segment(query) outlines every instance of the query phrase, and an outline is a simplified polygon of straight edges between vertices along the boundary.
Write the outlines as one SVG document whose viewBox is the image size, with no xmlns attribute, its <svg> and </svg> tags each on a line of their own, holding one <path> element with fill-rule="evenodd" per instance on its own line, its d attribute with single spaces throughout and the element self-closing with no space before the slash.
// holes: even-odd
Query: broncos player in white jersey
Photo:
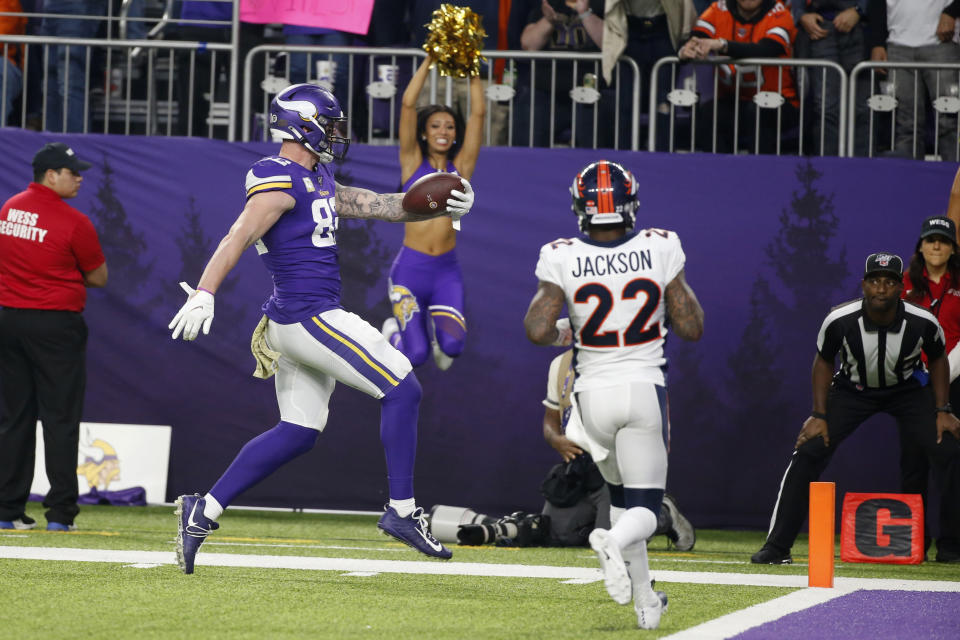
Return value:
<svg viewBox="0 0 960 640">
<path fill-rule="evenodd" d="M 587 166 L 576 176 L 571 187 L 572 206 L 584 236 L 556 240 L 543 246 L 535 272 L 540 283 L 524 319 L 527 336 L 535 344 L 561 346 L 573 343 L 575 352 L 574 404 L 589 438 L 610 452 L 598 465 L 611 493 L 611 530 L 595 529 L 588 538 L 603 568 L 607 591 L 619 605 L 633 601 L 640 629 L 656 629 L 668 601 L 665 594 L 653 591 L 648 569 L 646 541 L 654 534 L 666 484 L 668 430 L 663 348 L 668 326 L 683 339 L 697 341 L 703 333 L 703 311 L 684 277 L 685 257 L 677 234 L 657 228 L 634 231 L 637 183 L 633 175 L 619 164 L 602 160 Z M 565 304 L 570 318 L 559 318 Z"/>
<path fill-rule="evenodd" d="M 246 177 L 246 205 L 208 262 L 195 290 L 181 282 L 190 296 L 170 324 L 173 338 L 195 339 L 201 329 L 208 334 L 214 314 L 214 294 L 245 249 L 254 244 L 274 282 L 273 293 L 263 305 L 264 317 L 254 334 L 253 349 L 261 378 L 276 374 L 276 393 L 281 415 L 280 422 L 245 445 L 230 466 L 206 495 L 181 496 L 177 501 L 179 518 L 177 557 L 183 572 L 192 574 L 197 551 L 208 534 L 219 526 L 216 521 L 231 500 L 290 460 L 312 449 L 327 421 L 328 401 L 338 380 L 381 401 L 380 431 L 387 464 L 390 501 L 378 525 L 384 532 L 430 556 L 448 559 L 452 554 L 427 531 L 422 509 L 415 506 L 413 480 L 418 411 L 421 389 L 408 359 L 359 316 L 345 311 L 340 304 L 340 276 L 336 238 L 338 217 L 406 222 L 435 218 L 403 210 L 401 193 L 383 194 L 335 184 L 332 161 L 343 158 L 349 145 L 346 121 L 336 97 L 325 89 L 309 84 L 297 84 L 280 91 L 270 105 L 270 129 L 283 140 L 279 153 L 253 163 Z M 473 191 L 465 179 L 463 192 L 453 191 L 446 212 L 455 220 L 468 212 L 473 202 Z"/>
</svg>

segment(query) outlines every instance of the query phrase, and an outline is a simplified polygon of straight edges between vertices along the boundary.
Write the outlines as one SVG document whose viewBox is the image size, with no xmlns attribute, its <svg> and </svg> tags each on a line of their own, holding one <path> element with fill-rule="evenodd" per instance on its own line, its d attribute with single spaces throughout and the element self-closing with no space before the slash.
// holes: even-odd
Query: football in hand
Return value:
<svg viewBox="0 0 960 640">
<path fill-rule="evenodd" d="M 464 187 L 459 176 L 455 174 L 443 172 L 434 172 L 426 175 L 415 181 L 405 193 L 402 200 L 402 208 L 409 212 L 419 214 L 433 214 L 446 212 L 447 200 L 450 196 L 450 192 L 454 190 L 463 191 Z"/>
</svg>

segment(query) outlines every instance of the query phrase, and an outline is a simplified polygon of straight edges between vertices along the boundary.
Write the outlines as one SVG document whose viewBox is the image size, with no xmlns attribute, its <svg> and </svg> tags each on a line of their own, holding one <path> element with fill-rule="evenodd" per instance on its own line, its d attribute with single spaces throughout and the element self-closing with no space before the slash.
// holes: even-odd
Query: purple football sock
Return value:
<svg viewBox="0 0 960 640">
<path fill-rule="evenodd" d="M 234 460 L 209 492 L 225 508 L 239 495 L 265 478 L 284 464 L 313 448 L 319 434 L 317 430 L 281 421 L 276 426 L 252 439 L 242 448 Z"/>
<path fill-rule="evenodd" d="M 381 421 L 380 434 L 385 453 L 388 475 L 389 497 L 394 500 L 413 498 L 413 470 L 415 462 L 419 405 L 423 390 L 412 371 L 397 386 L 381 399 Z"/>
</svg>

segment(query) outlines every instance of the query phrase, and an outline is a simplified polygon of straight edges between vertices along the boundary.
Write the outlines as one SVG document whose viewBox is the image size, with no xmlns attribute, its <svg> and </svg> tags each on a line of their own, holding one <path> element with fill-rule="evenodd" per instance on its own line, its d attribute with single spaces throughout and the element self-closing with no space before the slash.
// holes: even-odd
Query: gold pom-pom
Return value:
<svg viewBox="0 0 960 640">
<path fill-rule="evenodd" d="M 432 21 L 426 26 L 429 32 L 423 48 L 437 60 L 437 66 L 441 75 L 463 78 L 480 74 L 480 60 L 487 60 L 480 53 L 486 33 L 481 25 L 480 16 L 469 8 L 444 4 L 433 12 Z"/>
</svg>

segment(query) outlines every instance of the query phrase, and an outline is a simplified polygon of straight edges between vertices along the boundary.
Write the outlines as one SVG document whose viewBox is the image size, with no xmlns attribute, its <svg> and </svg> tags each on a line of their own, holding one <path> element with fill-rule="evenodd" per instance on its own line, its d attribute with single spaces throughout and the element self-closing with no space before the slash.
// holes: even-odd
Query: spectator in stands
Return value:
<svg viewBox="0 0 960 640">
<path fill-rule="evenodd" d="M 935 216 L 925 220 L 904 280 L 903 299 L 930 310 L 936 316 L 944 332 L 950 375 L 950 405 L 960 407 L 960 383 L 956 380 L 960 374 L 960 258 L 957 252 L 956 226 L 949 217 Z M 925 550 L 929 548 L 931 542 L 927 503 L 930 466 L 926 453 L 921 446 L 901 432 L 900 437 L 901 492 L 921 495 L 924 502 L 925 526 Z"/>
<path fill-rule="evenodd" d="M 615 62 L 622 54 L 637 62 L 640 70 L 641 96 L 652 84 L 651 73 L 654 65 L 660 58 L 676 55 L 680 43 L 688 38 L 697 14 L 691 0 L 660 0 L 642 3 L 625 0 L 612 0 L 606 4 L 603 41 L 603 72 L 605 85 L 611 86 Z M 669 104 L 665 98 L 670 89 L 670 66 L 663 66 L 659 72 L 657 94 L 658 113 L 656 151 L 667 151 L 669 144 Z M 620 68 L 617 81 L 620 85 L 619 102 L 620 124 L 619 148 L 630 148 L 630 117 L 633 103 L 632 88 L 632 74 L 626 66 Z M 604 104 L 609 105 L 614 92 L 605 89 Z M 613 114 L 608 111 L 606 121 L 613 122 Z M 609 140 L 604 139 L 599 146 L 609 146 Z M 641 137 L 640 148 L 646 148 L 645 142 Z"/>
<path fill-rule="evenodd" d="M 366 46 L 394 48 L 410 46 L 409 0 L 375 0 L 366 39 Z M 368 140 L 378 134 L 382 136 L 389 133 L 391 122 L 398 122 L 400 107 L 399 91 L 397 91 L 392 106 L 389 99 L 369 99 L 364 89 L 358 87 L 359 98 L 354 105 L 351 127 L 358 136 L 358 141 Z M 358 61 L 356 72 L 361 79 L 359 85 L 367 86 L 372 73 L 373 80 L 378 80 L 377 67 L 384 64 L 393 64 L 390 56 L 362 56 Z M 396 87 L 406 86 L 419 62 L 419 58 L 396 58 Z"/>
<path fill-rule="evenodd" d="M 485 34 L 484 49 L 494 49 L 498 46 L 500 26 L 500 0 L 412 0 L 410 8 L 411 46 L 420 47 L 426 40 L 429 34 L 427 27 L 432 20 L 433 13 L 444 4 L 468 7 L 479 15 Z M 484 144 L 502 145 L 507 143 L 508 104 L 491 101 L 486 107 L 490 124 L 488 133 L 485 122 Z M 451 81 L 451 99 L 449 105 L 465 122 L 469 117 L 470 110 L 471 80 L 466 78 L 456 78 Z M 418 107 L 425 107 L 434 102 L 446 102 L 445 96 L 447 79 L 442 77 L 437 86 L 437 100 L 431 100 L 429 86 L 425 87 L 418 98 Z M 481 61 L 480 77 L 484 91 L 489 86 L 488 77 L 490 73 L 489 62 Z M 406 81 L 405 77 L 398 81 L 398 85 Z"/>
<path fill-rule="evenodd" d="M 130 0 L 127 9 L 125 25 L 125 32 L 121 34 L 121 37 L 132 40 L 138 40 L 147 39 L 148 31 L 148 23 L 143 20 L 145 16 L 145 6 L 146 0 Z M 120 15 L 121 3 L 114 0 L 114 15 Z"/>
<path fill-rule="evenodd" d="M 174 74 L 178 108 L 175 132 L 179 135 L 208 137 L 213 128 L 207 122 L 211 104 L 215 99 L 226 100 L 228 88 L 221 80 L 228 74 L 230 55 L 224 52 L 217 52 L 214 65 L 213 52 L 205 47 L 195 51 L 177 50 L 174 56 L 175 69 Z M 171 35 L 181 40 L 223 43 L 230 41 L 230 24 L 198 23 L 179 23 Z M 228 22 L 232 19 L 232 7 L 230 3 L 195 0 L 184 0 L 179 17 L 184 20 L 209 20 Z M 192 74 L 190 68 L 191 62 L 195 65 Z M 214 95 L 209 96 L 212 83 Z"/>
<path fill-rule="evenodd" d="M 22 79 L 23 83 L 22 89 L 26 94 L 26 115 L 24 119 L 24 127 L 30 130 L 38 131 L 42 129 L 42 105 L 44 98 L 43 93 L 43 47 L 37 46 L 24 48 L 21 61 L 24 69 L 29 69 Z M 41 33 L 42 17 L 33 16 L 27 19 L 25 34 L 33 36 Z M 24 13 L 39 13 L 43 7 L 43 0 L 19 0 Z"/>
<path fill-rule="evenodd" d="M 554 79 L 552 62 L 548 61 L 519 65 L 516 97 L 514 101 L 514 127 L 513 140 L 515 145 L 528 145 L 532 141 L 533 146 L 551 146 L 555 143 L 565 143 L 565 131 L 571 128 L 574 112 L 569 94 L 573 87 L 582 83 L 584 74 L 592 69 L 590 63 L 577 65 L 578 78 L 573 77 L 574 66 L 571 60 L 556 62 Z M 541 0 L 540 5 L 530 11 L 521 36 L 521 48 L 526 51 L 577 52 L 599 52 L 603 36 L 603 0 Z M 583 126 L 577 126 L 578 146 L 592 146 L 592 117 L 586 118 L 587 112 L 593 113 L 591 109 L 579 109 Z M 531 99 L 533 103 L 532 123 L 530 109 Z M 554 138 L 550 137 L 552 128 L 555 132 Z"/>
<path fill-rule="evenodd" d="M 19 57 L 20 49 L 18 45 L 6 43 L 0 47 L 0 55 L 3 61 L 0 70 L 0 126 L 5 126 L 10 119 L 14 109 L 14 102 L 21 92 L 23 83 Z M 0 34 L 7 35 L 24 35 L 27 19 L 21 16 L 0 15 Z M 0 13 L 16 13 L 23 11 L 19 0 L 0 0 Z"/>
<path fill-rule="evenodd" d="M 540 6 L 542 0 L 511 0 L 509 10 L 507 25 L 507 41 L 508 49 L 513 50 L 518 50 L 522 49 L 521 42 L 522 33 L 528 21 L 529 16 L 533 10 Z"/>
<path fill-rule="evenodd" d="M 757 147 L 761 153 L 778 153 L 783 132 L 793 129 L 799 121 L 798 100 L 790 67 L 744 67 L 729 63 L 717 68 L 720 78 L 718 95 L 714 97 L 718 112 L 714 123 L 712 102 L 701 104 L 697 116 L 696 143 L 697 149 L 725 153 L 742 151 L 751 152 Z M 791 58 L 796 29 L 790 11 L 778 0 L 736 0 L 732 2 L 717 0 L 698 19 L 693 31 L 693 36 L 679 51 L 679 58 L 686 60 L 702 60 L 714 55 L 736 58 Z M 761 109 L 758 127 L 753 97 L 760 92 L 778 93 L 783 100 L 779 107 Z M 738 140 L 734 140 L 734 130 L 739 131 Z M 734 93 L 739 83 L 739 96 Z"/>
<path fill-rule="evenodd" d="M 86 99 L 95 80 L 87 74 L 88 63 L 92 58 L 93 52 L 90 47 L 76 45 L 69 47 L 61 45 L 50 47 L 47 66 L 48 79 L 45 94 L 45 128 L 50 131 L 88 132 L 88 123 L 84 116 L 90 111 Z M 50 38 L 78 38 L 91 39 L 97 36 L 103 17 L 107 12 L 107 0 L 43 0 L 44 17 L 41 24 L 41 35 Z M 58 15 L 78 16 L 73 18 Z"/>
<path fill-rule="evenodd" d="M 350 56 L 346 54 L 322 54 L 290 53 L 289 58 L 289 79 L 291 83 L 301 83 L 315 80 L 330 91 L 347 98 L 346 88 L 349 71 Z M 353 45 L 353 34 L 332 29 L 288 24 L 283 26 L 283 35 L 286 43 L 292 45 L 303 45 L 323 47 L 344 47 Z M 336 79 L 341 78 L 342 90 L 337 89 Z M 334 64 L 317 64 L 322 62 Z"/>
<path fill-rule="evenodd" d="M 826 60 L 838 63 L 849 75 L 855 65 L 867 59 L 865 27 L 867 0 L 796 0 L 792 6 L 793 17 L 797 27 L 796 57 Z M 836 72 L 813 68 L 808 70 L 810 93 L 813 105 L 812 120 L 813 126 L 812 153 L 834 156 L 839 154 L 840 80 Z M 857 130 L 854 143 L 855 155 L 866 155 L 868 151 L 867 138 L 867 99 L 869 95 L 869 74 L 859 74 L 857 90 Z"/>
<path fill-rule="evenodd" d="M 960 16 L 960 0 L 869 0 L 868 11 L 870 26 L 871 60 L 880 62 L 939 63 L 955 64 L 960 61 L 960 45 L 954 42 L 955 19 Z M 924 90 L 931 103 L 941 95 L 957 95 L 957 73 L 946 70 L 925 69 L 915 73 L 907 69 L 894 69 L 892 74 L 897 101 L 894 151 L 898 154 L 921 159 L 926 153 L 926 108 L 922 94 Z M 935 152 L 944 160 L 956 161 L 958 140 L 957 120 L 953 114 L 942 114 L 938 118 L 936 129 L 938 135 Z"/>
<path fill-rule="evenodd" d="M 491 43 L 489 48 L 495 48 L 499 26 L 500 0 L 407 0 L 409 7 L 409 45 L 417 47 L 427 40 L 428 32 L 427 27 L 432 20 L 433 12 L 439 9 L 444 4 L 455 6 L 468 7 L 478 14 L 481 20 L 481 24 L 487 35 L 487 43 Z"/>
<path fill-rule="evenodd" d="M 367 45 L 373 47 L 385 47 L 406 46 L 410 42 L 411 30 L 408 18 L 410 0 L 375 0 L 366 37 Z"/>
</svg>

